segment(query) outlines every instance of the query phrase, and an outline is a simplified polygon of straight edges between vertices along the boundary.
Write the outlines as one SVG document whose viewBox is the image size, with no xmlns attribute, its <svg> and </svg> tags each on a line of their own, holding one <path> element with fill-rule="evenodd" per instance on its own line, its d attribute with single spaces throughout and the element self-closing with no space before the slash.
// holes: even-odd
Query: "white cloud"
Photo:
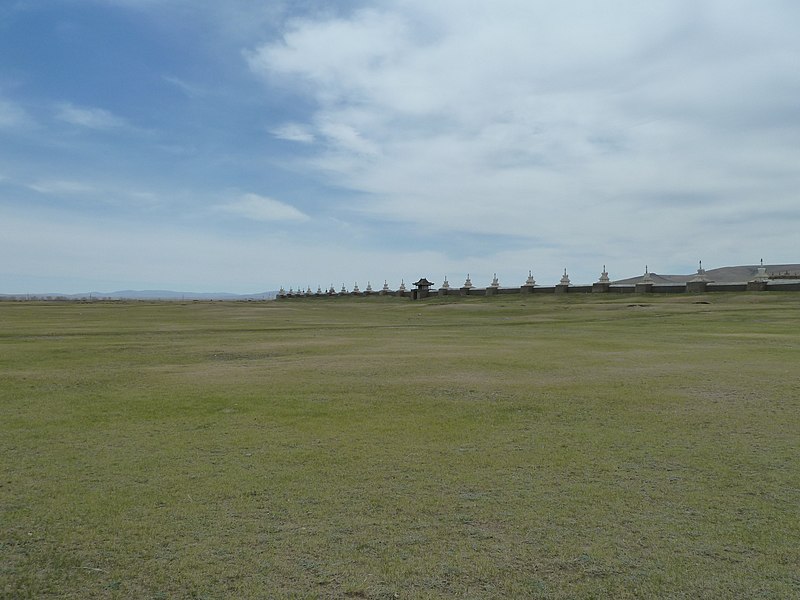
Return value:
<svg viewBox="0 0 800 600">
<path fill-rule="evenodd" d="M 320 132 L 329 142 L 332 148 L 336 150 L 362 156 L 375 156 L 379 154 L 378 146 L 363 135 L 353 126 L 342 122 L 332 121 L 322 123 L 319 128 Z"/>
<path fill-rule="evenodd" d="M 335 184 L 359 194 L 360 212 L 429 229 L 535 236 L 554 243 L 588 239 L 622 229 L 658 227 L 660 233 L 682 241 L 703 222 L 764 208 L 763 194 L 768 190 L 768 204 L 785 207 L 796 200 L 800 151 L 793 141 L 800 130 L 800 114 L 791 99 L 800 88 L 800 73 L 791 66 L 800 57 L 800 44 L 784 11 L 797 15 L 797 9 L 774 5 L 670 2 L 619 2 L 605 5 L 587 1 L 552 3 L 509 0 L 463 7 L 463 2 L 410 0 L 386 3 L 339 18 L 295 20 L 280 42 L 265 43 L 247 55 L 250 67 L 274 85 L 281 82 L 315 98 L 317 107 L 305 126 L 327 144 L 306 168 L 327 173 Z"/>
<path fill-rule="evenodd" d="M 114 115 L 110 112 L 101 108 L 79 107 L 73 105 L 69 103 L 62 103 L 57 106 L 57 118 L 71 124 L 91 129 L 102 130 L 106 130 L 119 128 L 127 126 L 127 122 L 123 119 Z"/>
<path fill-rule="evenodd" d="M 270 133 L 277 138 L 289 141 L 304 143 L 311 143 L 315 141 L 315 137 L 310 128 L 297 123 L 287 123 L 270 131 Z"/>
<path fill-rule="evenodd" d="M 268 222 L 279 221 L 305 221 L 310 218 L 301 211 L 290 205 L 271 198 L 249 193 L 231 202 L 216 206 L 218 210 L 251 220 Z"/>
</svg>

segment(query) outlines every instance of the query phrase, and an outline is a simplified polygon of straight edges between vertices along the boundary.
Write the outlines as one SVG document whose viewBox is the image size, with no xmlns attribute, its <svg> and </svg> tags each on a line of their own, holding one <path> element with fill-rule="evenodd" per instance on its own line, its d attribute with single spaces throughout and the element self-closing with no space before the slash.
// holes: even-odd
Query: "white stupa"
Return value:
<svg viewBox="0 0 800 600">
<path fill-rule="evenodd" d="M 470 277 L 469 273 L 466 278 L 465 282 L 462 287 L 465 288 L 469 289 L 473 287 Z"/>
<path fill-rule="evenodd" d="M 699 267 L 696 274 L 690 281 L 695 282 L 707 282 L 708 278 L 705 271 L 702 266 L 702 261 L 699 261 Z"/>
<path fill-rule="evenodd" d="M 398 289 L 399 289 L 400 292 L 405 292 L 406 290 L 406 289 L 403 278 L 402 280 L 401 278 L 401 283 Z"/>
<path fill-rule="evenodd" d="M 449 289 L 450 287 L 450 285 L 447 279 L 447 276 L 445 276 L 444 279 L 444 281 L 441 287 L 443 289 Z"/>
<path fill-rule="evenodd" d="M 609 283 L 609 276 L 607 271 L 606 270 L 606 265 L 603 265 L 603 269 L 598 281 L 602 283 Z"/>
<path fill-rule="evenodd" d="M 524 285 L 527 286 L 533 287 L 536 283 L 534 278 L 533 278 L 531 270 L 529 270 L 529 274 L 526 280 Z"/>
<path fill-rule="evenodd" d="M 490 287 L 497 288 L 500 286 L 499 281 L 496 275 L 496 273 L 494 273 L 492 282 L 490 286 Z"/>
<path fill-rule="evenodd" d="M 387 280 L 385 280 L 382 289 L 383 292 L 387 292 L 391 291 L 389 289 Z"/>
<path fill-rule="evenodd" d="M 653 283 L 653 280 L 650 273 L 648 269 L 648 266 L 646 264 L 646 268 L 642 281 L 642 283 Z"/>
<path fill-rule="evenodd" d="M 560 280 L 560 285 L 568 286 L 570 285 L 570 281 L 569 277 L 567 273 L 567 269 L 565 267 L 564 272 L 564 273 Z"/>
<path fill-rule="evenodd" d="M 769 277 L 763 264 L 763 259 L 760 260 L 760 265 L 757 269 L 757 272 L 754 278 L 754 281 L 763 281 L 765 282 L 769 280 Z"/>
</svg>

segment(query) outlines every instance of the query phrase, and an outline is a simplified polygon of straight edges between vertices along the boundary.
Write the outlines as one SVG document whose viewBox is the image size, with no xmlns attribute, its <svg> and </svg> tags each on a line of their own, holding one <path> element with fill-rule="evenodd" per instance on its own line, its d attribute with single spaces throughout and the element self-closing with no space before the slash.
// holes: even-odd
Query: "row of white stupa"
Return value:
<svg viewBox="0 0 800 600">
<path fill-rule="evenodd" d="M 290 287 L 287 293 L 282 286 L 277 296 L 301 296 L 324 295 L 337 295 L 337 294 L 332 283 L 330 288 L 324 292 L 319 285 L 315 294 L 309 286 L 304 292 L 301 287 L 295 291 Z M 696 275 L 691 281 L 696 282 L 708 282 L 701 260 Z M 763 282 L 768 280 L 768 276 L 762 260 L 754 280 Z M 343 283 L 338 295 L 352 294 L 362 294 L 356 281 L 353 291 L 349 292 Z M 611 283 L 605 264 L 597 283 L 607 284 Z M 559 283 L 560 286 L 570 286 L 570 282 L 566 267 Z M 654 283 L 652 278 L 647 265 L 641 281 L 643 283 Z M 530 270 L 523 287 L 534 287 L 536 283 Z M 468 273 L 466 279 L 460 289 L 470 289 L 474 287 Z M 488 287 L 493 288 L 499 288 L 500 284 L 495 272 L 492 282 Z M 378 293 L 386 294 L 392 293 L 385 279 L 382 289 Z M 440 289 L 450 290 L 450 285 L 446 276 Z M 402 280 L 397 292 L 402 293 L 407 292 L 404 280 Z M 369 282 L 363 293 L 369 294 L 375 293 Z M 423 279 L 414 286 L 421 282 L 430 283 Z"/>
<path fill-rule="evenodd" d="M 316 293 L 312 292 L 310 285 L 305 291 L 300 287 L 296 290 L 290 287 L 287 293 L 282 286 L 278 293 L 279 296 L 289 295 L 300 296 L 321 295 L 325 294 L 330 295 L 336 295 L 337 293 L 332 283 L 330 287 L 326 292 L 322 290 L 321 286 L 318 286 Z M 344 283 L 338 295 L 351 294 L 358 294 L 362 293 L 356 281 L 352 291 L 348 291 Z M 523 286 L 535 287 L 536 283 L 530 270 L 529 274 Z M 570 285 L 570 280 L 566 268 L 560 281 L 559 285 Z M 468 273 L 466 279 L 461 288 L 464 289 L 475 288 Z M 598 281 L 605 283 L 609 282 L 609 278 L 604 265 L 602 273 Z M 500 283 L 495 273 L 493 279 L 489 287 L 496 288 L 500 288 Z M 379 293 L 392 293 L 386 280 Z M 376 293 L 369 282 L 363 293 L 369 294 Z M 446 275 L 440 289 L 451 289 Z M 406 292 L 406 286 L 403 279 L 397 291 L 402 292 Z M 645 277 L 650 278 L 646 268 Z"/>
</svg>

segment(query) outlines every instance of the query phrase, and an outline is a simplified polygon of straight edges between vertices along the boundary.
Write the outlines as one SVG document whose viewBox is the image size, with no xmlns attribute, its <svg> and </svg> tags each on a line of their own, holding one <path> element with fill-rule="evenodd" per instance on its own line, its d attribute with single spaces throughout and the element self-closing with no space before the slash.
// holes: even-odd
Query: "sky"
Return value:
<svg viewBox="0 0 800 600">
<path fill-rule="evenodd" d="M 539 285 L 555 285 L 566 268 L 573 283 L 596 282 L 604 265 L 614 280 L 644 273 L 687 274 L 703 267 L 800 262 L 800 5 L 795 0 L 562 0 L 363 0 L 2 0 L 0 14 L 0 293 L 70 293 L 140 289 L 249 293 L 293 287 L 395 287 L 423 276 L 436 283 L 489 285 L 495 272 L 502 286 L 521 286 L 530 270 Z"/>
</svg>

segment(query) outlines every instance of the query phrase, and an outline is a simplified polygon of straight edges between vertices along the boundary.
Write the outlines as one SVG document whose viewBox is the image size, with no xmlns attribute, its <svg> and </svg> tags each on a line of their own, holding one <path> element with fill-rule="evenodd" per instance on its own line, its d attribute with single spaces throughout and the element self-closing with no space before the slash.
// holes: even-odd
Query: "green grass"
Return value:
<svg viewBox="0 0 800 600">
<path fill-rule="evenodd" d="M 395 299 L 310 299 L 272 303 L 92 304 L 0 303 L 0 598 L 781 598 L 800 597 L 800 293 L 728 294 L 704 296 L 599 298 L 589 295 L 412 302 Z"/>
</svg>

